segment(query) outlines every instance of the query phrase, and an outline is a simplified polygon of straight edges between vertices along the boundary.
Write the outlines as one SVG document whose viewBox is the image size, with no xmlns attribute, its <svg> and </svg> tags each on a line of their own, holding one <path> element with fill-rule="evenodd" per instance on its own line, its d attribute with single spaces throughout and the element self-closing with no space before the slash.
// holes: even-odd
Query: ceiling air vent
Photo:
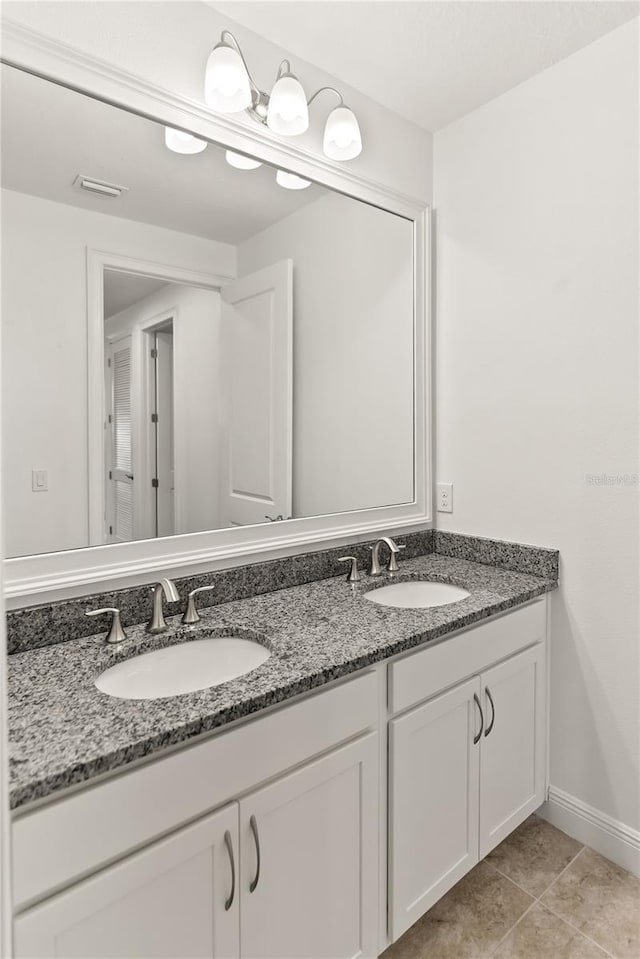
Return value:
<svg viewBox="0 0 640 959">
<path fill-rule="evenodd" d="M 75 179 L 73 185 L 88 192 L 105 197 L 114 198 L 118 198 L 130 188 L 78 174 Z"/>
</svg>

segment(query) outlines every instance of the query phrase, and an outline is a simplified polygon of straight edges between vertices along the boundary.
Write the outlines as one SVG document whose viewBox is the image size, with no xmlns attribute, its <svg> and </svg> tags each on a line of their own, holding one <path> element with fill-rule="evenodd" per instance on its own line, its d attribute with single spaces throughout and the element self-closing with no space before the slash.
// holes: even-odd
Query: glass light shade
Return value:
<svg viewBox="0 0 640 959">
<path fill-rule="evenodd" d="M 239 112 L 247 108 L 252 102 L 250 83 L 246 68 L 239 53 L 227 44 L 222 43 L 214 47 L 207 61 L 205 76 L 205 102 L 214 110 L 223 114 Z"/>
<path fill-rule="evenodd" d="M 323 143 L 323 150 L 326 156 L 332 159 L 344 161 L 357 157 L 362 152 L 362 143 L 360 131 L 357 119 L 352 110 L 344 106 L 339 106 L 329 114 L 325 127 Z"/>
<path fill-rule="evenodd" d="M 262 165 L 262 163 L 254 159 L 227 149 L 225 154 L 227 163 L 233 167 L 242 170 L 251 170 L 256 169 Z"/>
<path fill-rule="evenodd" d="M 282 187 L 287 189 L 298 190 L 304 189 L 311 185 L 311 182 L 292 173 L 277 169 L 276 174 L 276 182 Z"/>
<path fill-rule="evenodd" d="M 165 127 L 165 144 L 168 149 L 179 154 L 196 154 L 201 152 L 206 149 L 208 142 L 185 132 L 169 127 Z"/>
<path fill-rule="evenodd" d="M 306 131 L 309 125 L 308 108 L 305 93 L 299 81 L 293 75 L 286 75 L 277 80 L 270 95 L 267 116 L 267 126 L 276 133 L 283 135 L 298 135 Z"/>
</svg>

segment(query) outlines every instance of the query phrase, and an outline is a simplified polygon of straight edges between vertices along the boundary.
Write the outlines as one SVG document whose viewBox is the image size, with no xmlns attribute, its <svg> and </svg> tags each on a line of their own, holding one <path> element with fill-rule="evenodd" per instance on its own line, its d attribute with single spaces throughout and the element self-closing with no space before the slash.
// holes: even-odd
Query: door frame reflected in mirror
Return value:
<svg viewBox="0 0 640 959">
<path fill-rule="evenodd" d="M 210 274 L 87 248 L 86 264 L 87 274 L 88 438 L 89 548 L 108 544 L 105 538 L 105 461 L 104 448 L 105 396 L 103 374 L 105 367 L 104 275 L 106 271 L 139 276 L 215 292 L 219 291 L 234 278 L 224 274 Z M 145 479 L 149 473 L 147 450 L 139 449 L 134 453 L 133 474 Z M 164 311 L 144 321 L 139 329 L 140 336 L 170 316 Z M 137 357 L 141 346 L 134 337 L 133 352 Z M 143 374 L 142 393 L 149 389 Z M 141 507 L 140 497 L 134 494 L 134 503 Z M 181 503 L 176 502 L 176 513 L 180 513 Z M 178 307 L 170 311 L 173 317 Z M 143 527 L 148 526 L 148 517 Z"/>
<path fill-rule="evenodd" d="M 405 218 L 413 223 L 414 319 L 414 499 L 411 503 L 296 519 L 285 522 L 203 532 L 8 559 L 3 564 L 7 608 L 12 608 L 70 598 L 95 591 L 141 584 L 158 575 L 187 575 L 367 540 L 381 531 L 398 533 L 427 528 L 432 524 L 432 437 L 430 281 L 431 265 L 431 220 L 428 206 L 294 144 L 274 140 L 269 132 L 248 126 L 240 119 L 212 115 L 207 108 L 107 64 L 90 60 L 87 56 L 15 25 L 7 25 L 3 32 L 3 62 L 155 122 L 180 129 L 317 182 L 326 187 Z M 89 358 L 91 367 L 103 371 L 103 331 L 101 322 L 99 343 L 92 341 Z M 90 454 L 92 484 L 102 484 L 103 433 L 96 438 L 101 447 L 98 461 Z M 207 288 L 231 278 L 192 273 L 186 283 Z M 90 310 L 102 319 L 102 284 L 92 280 Z M 103 394 L 96 396 L 97 387 L 88 391 L 89 421 L 95 420 L 97 403 L 102 412 Z M 102 254 L 106 261 L 117 267 L 117 257 Z M 174 275 L 174 268 L 158 267 Z"/>
</svg>

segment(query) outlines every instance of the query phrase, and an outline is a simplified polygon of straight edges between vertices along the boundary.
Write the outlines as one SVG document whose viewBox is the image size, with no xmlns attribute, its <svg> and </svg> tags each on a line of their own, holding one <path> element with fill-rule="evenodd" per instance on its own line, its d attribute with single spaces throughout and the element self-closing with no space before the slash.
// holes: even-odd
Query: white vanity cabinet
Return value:
<svg viewBox="0 0 640 959">
<path fill-rule="evenodd" d="M 376 956 L 378 843 L 378 817 L 375 799 L 378 787 L 378 735 L 371 734 L 283 778 L 240 801 L 241 860 L 241 954 L 244 959 L 299 959 L 310 956 L 328 959 Z"/>
<path fill-rule="evenodd" d="M 538 645 L 483 673 L 480 677 L 485 726 L 480 742 L 480 788 L 479 859 L 483 858 L 544 801 L 546 766 L 546 662 L 544 645 Z"/>
<path fill-rule="evenodd" d="M 396 658 L 176 750 L 17 815 L 12 824 L 15 959 L 153 959 L 165 957 L 227 959 L 372 959 L 407 929 L 482 858 L 543 802 L 546 776 L 546 602 L 543 598 Z"/>
<path fill-rule="evenodd" d="M 206 959 L 232 959 L 239 956 L 238 805 L 231 804 L 193 825 L 187 827 L 58 894 L 16 918 L 14 925 L 14 957 L 18 959 L 140 959 L 147 957 Z"/>
<path fill-rule="evenodd" d="M 389 824 L 391 840 L 389 844 L 389 909 L 390 931 L 393 941 L 408 928 L 478 861 L 479 748 L 474 743 L 474 695 L 479 689 L 478 681 L 472 679 L 389 724 Z"/>
<path fill-rule="evenodd" d="M 14 822 L 14 891 L 23 908 L 14 919 L 14 959 L 161 959 L 287 959 L 351 959 L 377 956 L 379 812 L 378 675 L 371 671 L 213 738 L 35 810 Z M 203 813 L 223 797 L 232 800 L 216 811 Z M 168 833 L 167 838 L 149 839 L 150 831 Z"/>
<path fill-rule="evenodd" d="M 377 735 L 373 733 L 346 745 L 160 841 L 60 893 L 15 919 L 15 959 L 177 959 L 287 959 L 353 959 L 376 954 L 378 817 L 375 799 L 377 788 Z"/>
<path fill-rule="evenodd" d="M 543 802 L 545 786 L 546 727 L 545 604 L 540 602 L 461 635 L 462 650 L 470 649 L 488 662 L 504 652 L 507 640 L 513 649 L 529 647 L 475 675 L 389 722 L 389 914 L 391 938 L 393 942 L 453 885 Z M 455 652 L 455 638 L 448 646 L 434 647 L 427 690 L 448 677 L 449 659 Z M 399 700 L 408 692 L 402 686 L 420 653 L 399 662 L 398 674 L 391 676 L 392 696 Z M 457 666 L 458 674 L 465 672 L 464 655 Z M 480 630 L 486 631 L 480 648 L 476 643 Z M 423 665 L 417 661 L 411 686 Z"/>
</svg>

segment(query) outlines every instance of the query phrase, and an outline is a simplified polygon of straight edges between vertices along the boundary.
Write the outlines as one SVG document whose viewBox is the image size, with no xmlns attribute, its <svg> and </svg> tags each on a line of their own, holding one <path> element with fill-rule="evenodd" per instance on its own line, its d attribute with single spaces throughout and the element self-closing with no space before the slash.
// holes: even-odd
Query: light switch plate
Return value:
<svg viewBox="0 0 640 959">
<path fill-rule="evenodd" d="M 440 512 L 453 513 L 453 484 L 449 483 L 437 483 L 437 511 Z"/>
<path fill-rule="evenodd" d="M 32 472 L 32 492 L 42 492 L 48 490 L 48 469 L 34 469 Z"/>
</svg>

